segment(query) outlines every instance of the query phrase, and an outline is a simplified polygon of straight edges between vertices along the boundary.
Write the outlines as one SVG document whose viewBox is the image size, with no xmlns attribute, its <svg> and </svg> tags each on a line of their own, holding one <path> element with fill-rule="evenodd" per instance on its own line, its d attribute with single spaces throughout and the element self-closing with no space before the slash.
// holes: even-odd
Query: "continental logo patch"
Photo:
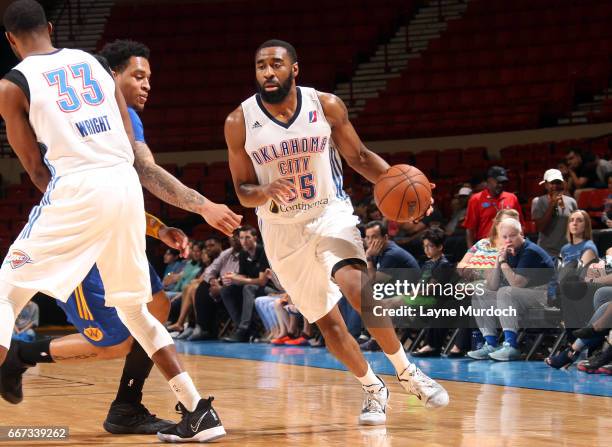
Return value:
<svg viewBox="0 0 612 447">
<path fill-rule="evenodd" d="M 83 332 L 86 337 L 96 342 L 102 340 L 104 336 L 102 332 L 99 328 L 93 327 L 88 327 Z"/>
<path fill-rule="evenodd" d="M 17 249 L 13 249 L 7 256 L 4 262 L 5 264 L 8 263 L 12 269 L 17 269 L 29 263 L 33 263 L 34 262 L 27 253 L 21 250 Z"/>
</svg>

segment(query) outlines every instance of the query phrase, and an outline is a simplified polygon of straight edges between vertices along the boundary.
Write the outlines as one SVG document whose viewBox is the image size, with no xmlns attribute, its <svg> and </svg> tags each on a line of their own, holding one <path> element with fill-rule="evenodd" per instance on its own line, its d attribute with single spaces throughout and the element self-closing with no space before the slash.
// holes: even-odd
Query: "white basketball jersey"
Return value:
<svg viewBox="0 0 612 447">
<path fill-rule="evenodd" d="M 294 115 L 288 123 L 279 122 L 266 110 L 259 95 L 254 95 L 242 103 L 246 129 L 245 149 L 251 159 L 260 184 L 268 184 L 280 178 L 288 179 L 295 185 L 294 192 L 287 206 L 270 200 L 264 205 L 257 208 L 257 214 L 263 221 L 279 223 L 299 222 L 317 217 L 333 202 L 351 203 L 342 188 L 342 167 L 340 158 L 331 139 L 331 128 L 324 115 L 322 106 L 317 95 L 317 91 L 311 88 L 297 87 L 297 107 Z"/>
<path fill-rule="evenodd" d="M 107 70 L 90 54 L 80 50 L 64 48 L 49 54 L 28 56 L 14 68 L 24 75 L 28 83 L 30 100 L 29 121 L 36 135 L 37 141 L 46 148 L 45 161 L 54 177 L 86 170 L 112 166 L 122 163 L 133 164 L 134 155 L 124 127 L 120 112 L 115 97 L 115 82 Z"/>
</svg>

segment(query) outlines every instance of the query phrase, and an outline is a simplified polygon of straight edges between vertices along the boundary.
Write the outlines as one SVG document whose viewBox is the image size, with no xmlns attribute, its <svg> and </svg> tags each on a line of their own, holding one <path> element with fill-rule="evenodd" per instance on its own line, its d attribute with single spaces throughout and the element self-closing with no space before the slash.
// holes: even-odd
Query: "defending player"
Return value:
<svg viewBox="0 0 612 447">
<path fill-rule="evenodd" d="M 363 145 L 348 118 L 347 110 L 340 98 L 308 88 L 296 87 L 295 80 L 299 71 L 295 49 L 287 42 L 272 40 L 262 44 L 255 53 L 255 69 L 258 93 L 246 100 L 226 118 L 225 135 L 229 151 L 229 160 L 235 188 L 242 206 L 256 207 L 267 255 L 272 268 L 302 314 L 312 323 L 316 322 L 325 337 L 327 347 L 361 382 L 365 395 L 360 424 L 385 424 L 388 391 L 381 379 L 375 375 L 347 330 L 337 306 L 342 291 L 357 311 L 361 309 L 361 286 L 365 281 L 366 261 L 361 238 L 350 201 L 342 189 L 341 155 L 351 167 L 373 183 L 390 165 Z M 390 323 L 368 328 L 394 366 L 401 384 L 409 392 L 416 395 L 429 407 L 442 407 L 448 404 L 448 395 L 442 387 L 410 363 Z M 371 286 L 366 284 L 365 293 L 371 294 Z"/>
<path fill-rule="evenodd" d="M 0 113 L 5 121 L 9 142 L 36 186 L 45 193 L 39 206 L 33 209 L 26 226 L 10 248 L 0 270 L 0 362 L 4 362 L 10 341 L 10 332 L 16 317 L 25 304 L 39 290 L 64 302 L 95 263 L 104 284 L 106 305 L 115 307 L 121 320 L 165 376 L 179 401 L 183 416 L 180 423 L 157 434 L 164 441 L 204 441 L 224 436 L 225 430 L 211 405 L 212 399 L 202 399 L 180 363 L 173 343 L 163 325 L 150 314 L 145 305 L 151 294 L 145 248 L 145 221 L 142 192 L 135 166 L 143 178 L 150 176 L 157 183 L 154 169 L 135 145 L 125 101 L 111 74 L 92 56 L 79 50 L 53 48 L 51 41 L 51 28 L 39 3 L 33 0 L 17 0 L 8 7 L 3 18 L 9 44 L 21 61 L 0 83 Z M 223 205 L 213 204 L 205 200 L 199 205 L 212 225 L 229 234 L 239 223 L 240 218 Z M 45 152 L 41 157 L 38 143 L 44 144 Z"/>
</svg>

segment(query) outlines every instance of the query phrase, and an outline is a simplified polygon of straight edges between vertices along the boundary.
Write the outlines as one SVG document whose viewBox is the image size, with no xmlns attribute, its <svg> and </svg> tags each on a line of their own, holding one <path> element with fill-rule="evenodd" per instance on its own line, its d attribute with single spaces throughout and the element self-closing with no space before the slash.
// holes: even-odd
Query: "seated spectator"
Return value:
<svg viewBox="0 0 612 447">
<path fill-rule="evenodd" d="M 268 342 L 273 339 L 279 338 L 281 331 L 280 324 L 276 314 L 274 305 L 277 299 L 285 294 L 284 290 L 280 284 L 277 277 L 271 270 L 267 270 L 266 275 L 279 291 L 280 292 L 258 297 L 255 300 L 255 308 L 263 323 L 266 331 L 266 333 L 261 339 L 261 341 Z"/>
<path fill-rule="evenodd" d="M 445 244 L 445 251 L 450 255 L 453 262 L 455 262 L 464 254 L 468 247 L 466 245 L 466 230 L 463 225 L 467 210 L 467 204 L 472 191 L 470 187 L 461 187 L 451 202 L 452 216 L 444 228 L 445 234 L 447 237 Z"/>
<path fill-rule="evenodd" d="M 393 241 L 389 240 L 386 224 L 379 220 L 370 222 L 366 225 L 364 242 L 366 246 L 366 254 L 368 274 L 372 281 L 385 282 L 401 273 L 410 281 L 417 281 L 420 275 L 420 268 L 415 258 L 407 251 L 400 247 Z M 359 317 L 357 312 L 348 308 L 348 306 L 344 306 L 346 314 L 343 315 L 346 320 L 351 321 L 354 326 Z M 361 346 L 362 350 L 372 351 L 376 351 L 380 349 L 376 341 L 373 338 Z"/>
<path fill-rule="evenodd" d="M 302 346 L 310 345 L 309 341 L 313 336 L 312 325 L 304 318 L 301 315 L 295 306 L 291 302 L 290 298 L 287 294 L 283 294 L 274 301 L 274 307 L 279 325 L 279 332 L 278 337 L 270 340 L 270 344 L 279 345 Z M 299 328 L 300 320 L 302 321 L 302 328 L 301 333 Z"/>
<path fill-rule="evenodd" d="M 399 224 L 399 228 L 393 240 L 400 246 L 410 253 L 413 257 L 419 260 L 423 259 L 425 255 L 422 248 L 421 237 L 428 228 L 442 227 L 443 216 L 437 206 L 434 206 L 433 212 L 429 215 L 424 217 L 418 222 L 403 222 Z"/>
<path fill-rule="evenodd" d="M 518 360 L 521 354 L 518 348 L 517 336 L 520 317 L 526 317 L 533 309 L 545 307 L 547 298 L 546 287 L 554 270 L 553 259 L 540 247 L 524 238 L 520 222 L 514 219 L 504 219 L 499 224 L 499 236 L 503 244 L 498 253 L 494 268 L 487 272 L 487 289 L 483 295 L 473 294 L 472 305 L 476 312 L 476 320 L 486 340 L 485 344 L 481 349 L 469 352 L 467 356 L 478 360 L 491 359 L 501 361 Z M 511 308 L 516 310 L 516 315 L 507 312 L 498 317 L 478 313 L 479 309 L 487 309 L 493 306 L 506 311 Z M 501 347 L 497 346 L 496 328 L 501 324 L 505 341 Z"/>
<path fill-rule="evenodd" d="M 566 153 L 565 159 L 568 167 L 569 182 L 569 189 L 571 193 L 575 195 L 576 190 L 587 188 L 596 188 L 602 186 L 597 175 L 597 162 L 595 158 L 591 153 L 582 151 L 580 148 L 570 148 Z"/>
<path fill-rule="evenodd" d="M 452 264 L 446 258 L 444 254 L 444 245 L 445 235 L 443 229 L 435 228 L 426 231 L 422 239 L 423 249 L 428 259 L 421 268 L 421 276 L 420 281 L 425 284 L 432 283 L 446 284 L 451 282 L 454 271 Z M 413 352 L 412 355 L 418 357 L 431 357 L 440 355 L 443 341 L 448 329 L 434 328 L 428 328 L 426 333 L 424 345 L 418 350 Z"/>
<path fill-rule="evenodd" d="M 567 238 L 569 242 L 562 247 L 560 253 L 562 265 L 566 265 L 574 261 L 578 261 L 581 265 L 585 266 L 598 258 L 598 252 L 597 248 L 592 240 L 592 229 L 590 217 L 586 211 L 578 210 L 570 214 L 566 232 Z"/>
<path fill-rule="evenodd" d="M 15 322 L 12 337 L 12 339 L 27 342 L 31 342 L 35 340 L 36 336 L 35 330 L 39 324 L 39 307 L 35 302 L 31 300 L 26 305 L 19 314 Z"/>
<path fill-rule="evenodd" d="M 180 273 L 186 264 L 186 260 L 180 259 L 180 251 L 176 249 L 168 248 L 164 254 L 163 261 L 166 266 L 163 275 L 163 279 L 167 276 L 172 273 Z"/>
<path fill-rule="evenodd" d="M 185 286 L 200 273 L 202 267 L 201 262 L 202 251 L 204 244 L 200 241 L 196 241 L 191 244 L 189 256 L 190 259 L 185 264 L 181 272 L 171 273 L 163 278 L 164 289 L 171 300 L 179 295 Z"/>
<path fill-rule="evenodd" d="M 178 331 L 177 339 L 186 339 L 191 336 L 195 328 L 195 322 L 191 318 L 189 327 L 183 327 L 187 321 L 189 316 L 193 314 L 193 302 L 196 289 L 203 280 L 204 269 L 200 274 L 189 282 L 183 289 L 181 296 L 181 304 L 179 317 L 175 323 L 167 327 L 169 332 Z M 222 250 L 222 245 L 221 241 L 216 235 L 207 239 L 204 244 L 204 250 L 202 250 L 200 262 L 203 269 L 207 268 L 220 254 Z"/>
<path fill-rule="evenodd" d="M 519 212 L 513 209 L 503 209 L 498 211 L 494 219 L 488 237 L 480 240 L 469 249 L 457 266 L 457 271 L 463 283 L 469 283 L 474 285 L 486 283 L 485 273 L 490 269 L 494 268 L 499 250 L 504 244 L 498 236 L 498 228 L 501 221 L 506 218 L 511 218 L 519 220 Z M 455 357 L 463 356 L 462 352 L 470 337 L 471 330 L 465 329 L 461 329 L 457 341 L 451 349 L 448 356 Z M 482 335 L 477 328 L 474 332 L 475 337 L 480 340 Z M 483 346 L 479 346 L 474 349 L 479 349 Z"/>
<path fill-rule="evenodd" d="M 556 169 L 549 169 L 544 173 L 544 177 L 540 184 L 545 186 L 546 194 L 533 199 L 531 207 L 531 215 L 536 224 L 538 232 L 538 239 L 537 244 L 541 247 L 551 256 L 555 258 L 559 257 L 560 252 L 560 248 L 567 244 L 567 225 L 570 214 L 577 210 L 577 204 L 574 198 L 564 195 L 565 186 L 565 182 L 560 171 Z"/>
<path fill-rule="evenodd" d="M 395 269 L 413 269 L 415 272 L 414 279 L 418 278 L 420 271 L 419 265 L 414 257 L 407 251 L 400 247 L 393 241 L 389 239 L 387 232 L 387 227 L 381 220 L 375 220 L 366 224 L 365 234 L 366 256 L 368 264 L 368 274 L 373 279 L 379 281 L 388 279 L 388 275 L 383 274 L 384 270 Z"/>
<path fill-rule="evenodd" d="M 610 300 L 612 302 L 612 271 L 608 271 L 606 262 L 602 260 L 600 262 L 591 264 L 585 276 L 585 281 L 596 286 L 600 286 L 595 292 L 593 298 L 593 306 L 594 312 L 589 321 L 589 326 L 593 327 L 600 323 L 605 315 L 611 312 Z M 544 361 L 550 366 L 556 368 L 565 368 L 570 366 L 576 359 L 579 353 L 585 349 L 590 349 L 595 347 L 601 343 L 607 331 L 602 329 L 601 333 L 594 333 L 589 336 L 580 336 L 568 347 L 556 355 L 547 357 Z M 607 252 L 607 256 L 612 255 L 612 247 Z"/>
<path fill-rule="evenodd" d="M 239 266 L 239 255 L 241 247 L 238 235 L 240 231 L 235 231 L 233 235 L 228 238 L 230 247 L 222 252 L 205 270 L 202 276 L 202 280 L 195 291 L 194 304 L 196 324 L 193 334 L 187 338 L 188 341 L 212 339 L 217 338 L 218 327 L 216 317 L 218 308 L 222 307 L 220 291 L 222 287 L 230 284 L 228 280 L 224 278 L 228 272 L 238 272 Z"/>
<path fill-rule="evenodd" d="M 268 277 L 269 264 L 263 246 L 258 242 L 257 231 L 252 226 L 248 225 L 240 228 L 239 237 L 242 249 L 239 255 L 239 273 L 227 272 L 223 278 L 229 285 L 221 288 L 221 298 L 236 327 L 234 334 L 223 338 L 224 341 L 233 342 L 241 342 L 248 341 L 252 331 L 254 302 L 256 297 L 278 292 Z"/>
</svg>

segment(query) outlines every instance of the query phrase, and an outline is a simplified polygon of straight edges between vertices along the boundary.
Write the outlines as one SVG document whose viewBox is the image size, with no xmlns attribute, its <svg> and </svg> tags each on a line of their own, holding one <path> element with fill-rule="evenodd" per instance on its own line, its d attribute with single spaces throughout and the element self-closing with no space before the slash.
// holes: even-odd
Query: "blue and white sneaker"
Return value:
<svg viewBox="0 0 612 447">
<path fill-rule="evenodd" d="M 502 347 L 494 347 L 485 342 L 482 348 L 472 351 L 467 352 L 467 356 L 475 360 L 488 360 L 490 359 L 489 355 L 498 350 Z"/>
<path fill-rule="evenodd" d="M 521 351 L 518 349 L 511 346 L 508 342 L 504 342 L 501 348 L 489 354 L 489 358 L 498 361 L 507 361 L 520 360 L 521 356 Z"/>
</svg>

